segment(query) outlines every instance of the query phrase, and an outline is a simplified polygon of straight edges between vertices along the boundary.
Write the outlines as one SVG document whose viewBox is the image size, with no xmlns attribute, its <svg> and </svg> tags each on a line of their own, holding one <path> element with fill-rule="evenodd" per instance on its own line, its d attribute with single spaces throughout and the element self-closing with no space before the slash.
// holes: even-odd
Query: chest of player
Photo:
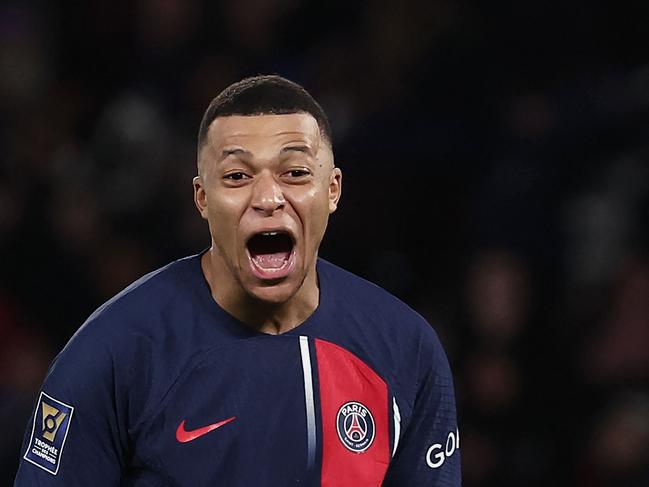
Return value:
<svg viewBox="0 0 649 487">
<path fill-rule="evenodd" d="M 366 364 L 347 350 L 327 341 L 295 336 L 243 340 L 211 351 L 187 367 L 168 392 L 157 411 L 134 439 L 134 454 L 147 470 L 157 472 L 171 483 L 182 485 L 238 486 L 295 485 L 379 486 L 384 478 L 401 426 L 396 404 L 387 382 Z"/>
</svg>

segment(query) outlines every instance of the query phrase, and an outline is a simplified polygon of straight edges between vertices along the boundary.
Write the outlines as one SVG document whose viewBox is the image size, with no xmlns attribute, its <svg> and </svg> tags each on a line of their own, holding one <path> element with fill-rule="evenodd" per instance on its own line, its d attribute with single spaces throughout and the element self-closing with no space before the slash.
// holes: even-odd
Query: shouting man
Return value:
<svg viewBox="0 0 649 487">
<path fill-rule="evenodd" d="M 278 76 L 257 76 L 230 85 L 211 102 L 203 118 L 198 135 L 198 174 L 193 181 L 195 206 L 210 228 L 211 246 L 201 253 L 172 263 L 138 280 L 98 309 L 79 330 L 51 365 L 26 432 L 15 486 L 274 486 L 460 486 L 460 444 L 452 380 L 447 359 L 434 330 L 415 312 L 387 292 L 317 257 L 329 218 L 340 202 L 343 175 L 333 160 L 331 129 L 322 108 L 301 86 Z"/>
</svg>

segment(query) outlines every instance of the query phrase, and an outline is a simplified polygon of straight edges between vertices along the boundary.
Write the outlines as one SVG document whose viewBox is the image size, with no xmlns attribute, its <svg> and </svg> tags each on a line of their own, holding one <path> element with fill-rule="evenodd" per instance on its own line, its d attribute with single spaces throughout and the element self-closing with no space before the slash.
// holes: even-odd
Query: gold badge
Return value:
<svg viewBox="0 0 649 487">
<path fill-rule="evenodd" d="M 34 414 L 30 441 L 23 457 L 26 461 L 48 472 L 53 475 L 57 475 L 60 466 L 63 449 L 69 432 L 74 411 L 74 407 L 58 400 L 42 391 L 41 392 Z"/>
<path fill-rule="evenodd" d="M 60 426 L 67 415 L 67 414 L 44 402 L 42 404 L 42 436 L 49 441 L 53 441 Z"/>
</svg>

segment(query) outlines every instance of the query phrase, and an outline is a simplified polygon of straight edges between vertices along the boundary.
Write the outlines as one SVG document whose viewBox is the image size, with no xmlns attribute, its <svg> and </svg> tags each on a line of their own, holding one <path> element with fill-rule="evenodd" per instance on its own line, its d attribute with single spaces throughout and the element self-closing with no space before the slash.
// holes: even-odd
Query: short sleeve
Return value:
<svg viewBox="0 0 649 487">
<path fill-rule="evenodd" d="M 422 359 L 423 364 L 428 364 L 420 378 L 412 412 L 408 423 L 405 427 L 398 442 L 396 451 L 387 473 L 383 486 L 424 485 L 434 487 L 456 487 L 461 485 L 460 440 L 457 422 L 454 389 L 451 373 L 447 358 L 436 335 L 433 348 Z"/>
<path fill-rule="evenodd" d="M 123 416 L 120 412 L 120 399 L 116 394 L 114 360 L 105 343 L 87 333 L 82 329 L 52 363 L 38 397 L 25 433 L 18 472 L 13 487 L 39 486 L 94 487 L 119 485 L 127 442 L 127 429 Z"/>
</svg>

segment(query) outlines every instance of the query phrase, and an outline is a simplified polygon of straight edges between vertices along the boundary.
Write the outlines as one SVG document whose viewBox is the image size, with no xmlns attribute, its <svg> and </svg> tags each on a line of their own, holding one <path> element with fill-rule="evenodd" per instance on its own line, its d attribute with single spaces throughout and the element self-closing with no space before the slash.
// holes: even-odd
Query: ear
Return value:
<svg viewBox="0 0 649 487">
<path fill-rule="evenodd" d="M 194 196 L 194 201 L 197 208 L 200 214 L 203 219 L 207 220 L 208 213 L 207 206 L 207 198 L 205 189 L 204 184 L 200 175 L 193 178 Z"/>
<path fill-rule="evenodd" d="M 342 171 L 338 167 L 334 167 L 331 174 L 329 186 L 329 213 L 331 214 L 336 211 L 341 196 L 342 190 Z"/>
</svg>

